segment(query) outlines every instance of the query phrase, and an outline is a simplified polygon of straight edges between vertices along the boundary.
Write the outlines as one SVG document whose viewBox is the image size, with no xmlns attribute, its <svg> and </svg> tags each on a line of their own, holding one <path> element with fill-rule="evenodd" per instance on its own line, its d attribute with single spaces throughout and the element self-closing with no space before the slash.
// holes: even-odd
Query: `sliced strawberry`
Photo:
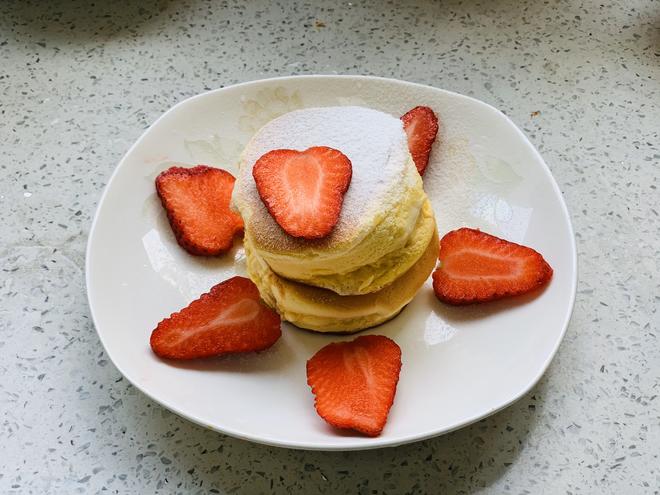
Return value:
<svg viewBox="0 0 660 495">
<path fill-rule="evenodd" d="M 401 351 L 398 345 L 387 337 L 375 335 L 366 335 L 349 342 L 333 343 L 321 348 L 307 363 L 307 382 L 315 396 L 315 406 L 318 413 L 324 420 L 335 427 L 352 429 L 370 436 L 378 436 L 384 427 L 388 414 L 393 402 L 401 366 Z"/>
<path fill-rule="evenodd" d="M 417 106 L 406 113 L 401 118 L 408 140 L 408 146 L 414 162 L 420 175 L 424 175 L 428 162 L 432 146 L 436 138 L 439 126 L 437 117 L 431 108 L 424 106 Z"/>
<path fill-rule="evenodd" d="M 253 174 L 260 197 L 275 220 L 290 236 L 309 239 L 323 238 L 330 233 L 338 221 L 344 195 L 348 188 L 352 177 L 352 166 L 350 160 L 339 151 L 332 148 L 320 146 L 310 148 L 304 151 L 281 149 L 270 151 L 259 158 L 253 167 Z"/>
<path fill-rule="evenodd" d="M 505 297 L 523 294 L 547 283 L 552 278 L 553 270 L 540 254 L 533 249 L 507 241 L 474 229 L 462 228 L 450 232 L 441 239 L 439 256 L 440 264 L 433 274 L 433 285 L 436 296 L 446 303 L 458 305 L 489 301 Z"/>
<path fill-rule="evenodd" d="M 258 289 L 253 282 L 246 278 L 237 276 L 222 282 L 180 311 L 161 321 L 151 335 L 150 344 L 153 351 L 160 357 L 175 359 L 189 359 L 263 350 L 273 345 L 281 335 L 280 316 L 261 302 Z"/>
<path fill-rule="evenodd" d="M 172 167 L 160 174 L 156 179 L 156 188 L 178 242 L 188 252 L 195 255 L 216 255 L 224 252 L 232 247 L 234 236 L 241 233 L 243 229 L 243 222 L 240 216 L 229 208 L 235 178 L 224 170 L 201 165 L 192 168 Z"/>
</svg>

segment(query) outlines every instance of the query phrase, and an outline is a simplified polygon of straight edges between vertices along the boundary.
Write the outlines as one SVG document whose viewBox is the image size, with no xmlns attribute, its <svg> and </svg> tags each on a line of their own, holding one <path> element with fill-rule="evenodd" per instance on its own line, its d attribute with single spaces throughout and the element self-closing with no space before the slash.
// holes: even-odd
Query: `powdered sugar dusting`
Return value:
<svg viewBox="0 0 660 495">
<path fill-rule="evenodd" d="M 339 220 L 333 232 L 326 238 L 312 243 L 314 249 L 361 237 L 371 228 L 370 219 L 379 212 L 388 211 L 397 201 L 400 187 L 396 187 L 404 178 L 406 167 L 410 165 L 406 136 L 399 119 L 379 111 L 355 106 L 310 108 L 291 112 L 274 119 L 257 132 L 244 151 L 241 161 L 241 168 L 235 190 L 236 199 L 246 220 L 259 238 L 259 243 L 285 249 L 310 248 L 310 242 L 289 237 L 271 217 L 260 199 L 252 175 L 252 168 L 257 159 L 267 152 L 276 149 L 290 149 L 303 150 L 315 146 L 328 146 L 339 150 L 352 161 L 352 179 L 344 200 Z"/>
</svg>

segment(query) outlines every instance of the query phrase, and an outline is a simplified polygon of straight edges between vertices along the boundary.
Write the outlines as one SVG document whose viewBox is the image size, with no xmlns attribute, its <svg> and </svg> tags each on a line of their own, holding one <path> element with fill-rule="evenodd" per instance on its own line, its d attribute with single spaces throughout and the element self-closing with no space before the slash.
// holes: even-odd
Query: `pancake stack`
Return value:
<svg viewBox="0 0 660 495">
<path fill-rule="evenodd" d="M 233 200 L 245 223 L 244 244 L 249 275 L 259 289 L 262 298 L 286 320 L 300 327 L 321 332 L 355 332 L 384 322 L 398 314 L 428 278 L 436 263 L 438 252 L 438 239 L 433 211 L 408 149 L 407 139 L 400 120 L 387 114 L 368 108 L 350 106 L 344 107 L 309 108 L 288 113 L 270 122 L 257 132 L 243 152 Z M 258 193 L 252 173 L 253 166 L 262 155 L 276 149 L 304 150 L 316 146 L 336 148 L 351 160 L 352 176 L 336 226 L 326 238 L 312 240 L 292 237 L 281 228 L 269 213 Z"/>
</svg>

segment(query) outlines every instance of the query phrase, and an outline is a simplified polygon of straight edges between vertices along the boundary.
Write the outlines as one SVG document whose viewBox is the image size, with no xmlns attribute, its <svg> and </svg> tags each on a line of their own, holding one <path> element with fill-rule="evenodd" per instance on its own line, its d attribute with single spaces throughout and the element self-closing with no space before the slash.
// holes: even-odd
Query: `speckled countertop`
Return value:
<svg viewBox="0 0 660 495">
<path fill-rule="evenodd" d="M 658 493 L 660 482 L 660 202 L 660 112 L 660 5 L 653 1 L 603 2 L 578 1 L 320 2 L 223 1 L 95 2 L 57 0 L 50 2 L 5 1 L 0 4 L 0 340 L 0 493 L 361 493 Z M 84 285 L 84 249 L 93 213 L 103 188 L 117 162 L 148 125 L 173 104 L 208 89 L 271 76 L 308 73 L 373 74 L 420 82 L 474 96 L 503 109 L 527 134 L 551 167 L 572 214 L 579 249 L 580 279 L 573 319 L 558 354 L 542 381 L 523 399 L 496 415 L 450 435 L 398 448 L 354 453 L 299 452 L 254 445 L 202 429 L 161 408 L 129 385 L 106 358 L 90 320 Z"/>
</svg>

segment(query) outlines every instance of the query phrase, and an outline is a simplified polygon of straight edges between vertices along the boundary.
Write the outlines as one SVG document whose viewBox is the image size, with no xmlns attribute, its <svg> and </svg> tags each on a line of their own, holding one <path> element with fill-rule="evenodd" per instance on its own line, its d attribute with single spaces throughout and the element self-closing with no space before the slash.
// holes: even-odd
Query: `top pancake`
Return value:
<svg viewBox="0 0 660 495">
<path fill-rule="evenodd" d="M 314 274 L 325 275 L 352 271 L 366 264 L 373 263 L 387 254 L 404 246 L 415 226 L 425 199 L 421 181 L 408 150 L 406 134 L 399 119 L 385 113 L 363 107 L 347 106 L 302 109 L 285 114 L 269 122 L 256 133 L 243 152 L 233 200 L 244 220 L 246 233 L 250 238 L 253 246 L 278 274 L 292 279 L 307 280 Z M 262 155 L 275 149 L 293 149 L 301 151 L 314 146 L 328 146 L 339 150 L 350 159 L 352 166 L 352 179 L 344 198 L 342 209 L 336 226 L 327 237 L 317 240 L 298 239 L 288 235 L 271 216 L 260 198 L 252 174 L 253 165 Z M 300 277 L 298 267 L 307 273 Z"/>
</svg>

